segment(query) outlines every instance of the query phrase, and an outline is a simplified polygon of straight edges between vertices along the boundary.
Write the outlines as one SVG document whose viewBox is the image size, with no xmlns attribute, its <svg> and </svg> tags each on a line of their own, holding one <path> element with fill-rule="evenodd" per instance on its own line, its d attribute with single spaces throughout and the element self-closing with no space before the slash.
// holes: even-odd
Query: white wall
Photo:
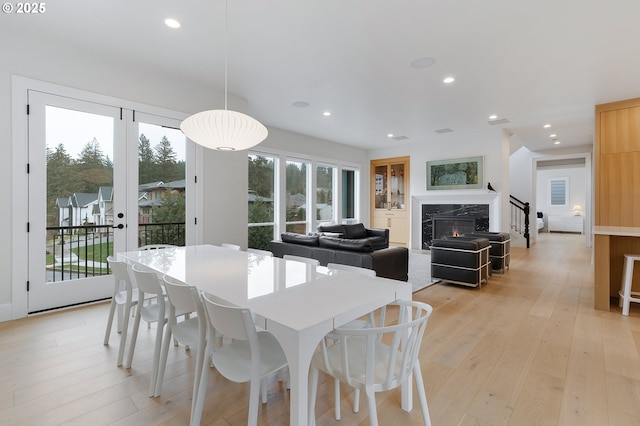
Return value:
<svg viewBox="0 0 640 426">
<path fill-rule="evenodd" d="M 586 174 L 585 165 L 574 165 L 576 164 L 557 167 L 538 167 L 537 172 L 537 194 L 536 201 L 537 211 L 541 211 L 546 215 L 573 216 L 572 208 L 575 204 L 580 205 L 584 212 L 586 204 Z M 567 191 L 568 198 L 566 206 L 551 206 L 549 202 L 549 180 L 553 178 L 568 178 Z"/>
<path fill-rule="evenodd" d="M 127 62 L 64 46 L 48 44 L 47 40 L 22 38 L 17 39 L 0 26 L 0 38 L 12 41 L 0 44 L 0 100 L 0 137 L 3 142 L 4 155 L 0 156 L 0 180 L 12 183 L 12 167 L 25 168 L 25 164 L 11 164 L 12 135 L 11 76 L 16 75 L 140 103 L 191 114 L 204 109 L 218 108 L 222 105 L 223 95 L 219 90 L 184 81 L 132 61 Z M 203 217 L 199 218 L 203 236 L 199 236 L 201 242 L 215 244 L 225 241 L 247 243 L 247 152 L 229 153 L 206 151 L 204 155 L 204 176 L 199 177 L 203 183 Z M 289 151 L 338 159 L 348 158 L 365 166 L 364 176 L 368 176 L 367 154 L 364 150 L 294 134 L 282 130 L 269 128 L 270 134 L 264 146 L 286 147 Z M 12 294 L 12 283 L 16 276 L 23 277 L 25 273 L 13 271 L 12 227 L 24 227 L 25 217 L 12 217 L 10 206 L 6 203 L 0 211 L 0 231 L 4 237 L 0 241 L 0 320 L 11 318 L 11 303 L 14 298 L 26 298 L 26 291 Z M 229 108 L 247 112 L 248 102 L 230 95 Z M 14 200 L 13 184 L 4 195 L 5 200 Z"/>
<path fill-rule="evenodd" d="M 410 194 L 412 198 L 435 193 L 444 195 L 459 194 L 465 191 L 471 194 L 476 193 L 487 193 L 486 185 L 488 181 L 501 194 L 502 210 L 500 221 L 500 228 L 494 231 L 508 232 L 508 219 L 505 223 L 505 199 L 508 204 L 509 186 L 508 178 L 509 172 L 509 140 L 502 130 L 493 128 L 481 133 L 473 133 L 457 132 L 440 135 L 436 134 L 424 136 L 424 139 L 401 143 L 391 141 L 389 148 L 370 150 L 369 155 L 370 159 L 374 159 L 410 155 Z M 484 180 L 483 189 L 473 190 L 435 191 L 426 191 L 426 161 L 471 157 L 473 156 L 484 156 Z M 411 216 L 411 237 L 410 247 L 414 249 L 420 249 L 421 241 L 415 236 L 420 235 L 418 229 L 421 225 L 421 218 L 414 212 Z"/>
</svg>

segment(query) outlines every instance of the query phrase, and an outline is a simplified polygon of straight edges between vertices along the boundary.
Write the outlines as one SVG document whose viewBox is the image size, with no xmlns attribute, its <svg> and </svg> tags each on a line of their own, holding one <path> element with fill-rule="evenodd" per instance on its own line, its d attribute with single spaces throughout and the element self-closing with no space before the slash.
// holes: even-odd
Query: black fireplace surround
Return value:
<svg viewBox="0 0 640 426">
<path fill-rule="evenodd" d="M 429 250 L 434 236 L 434 220 L 443 219 L 451 221 L 464 228 L 459 230 L 461 234 L 468 233 L 474 231 L 489 231 L 489 204 L 422 204 L 422 249 Z M 467 227 L 472 222 L 474 222 L 474 230 Z M 434 238 L 440 238 L 445 235 L 439 235 Z M 437 230 L 437 232 L 443 233 Z"/>
</svg>

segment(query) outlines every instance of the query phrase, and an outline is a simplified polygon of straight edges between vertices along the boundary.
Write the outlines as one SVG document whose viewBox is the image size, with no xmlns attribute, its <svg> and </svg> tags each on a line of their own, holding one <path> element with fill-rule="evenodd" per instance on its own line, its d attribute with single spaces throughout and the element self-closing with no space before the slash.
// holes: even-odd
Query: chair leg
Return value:
<svg viewBox="0 0 640 426">
<path fill-rule="evenodd" d="M 309 399 L 308 404 L 308 415 L 309 417 L 308 422 L 309 426 L 315 426 L 315 409 L 317 392 L 318 372 L 317 368 L 311 366 L 309 373 L 308 386 L 309 387 L 308 392 Z"/>
<path fill-rule="evenodd" d="M 259 372 L 253 372 L 252 377 L 250 384 L 249 412 L 248 421 L 248 426 L 257 426 L 258 411 L 259 401 L 259 394 L 261 386 L 261 380 L 259 376 Z"/>
<path fill-rule="evenodd" d="M 169 341 L 170 343 L 172 332 L 171 324 L 167 324 L 164 337 L 159 360 L 158 367 L 157 377 L 153 394 L 152 396 L 156 397 L 160 396 L 162 388 L 163 381 L 168 355 Z"/>
<path fill-rule="evenodd" d="M 196 402 L 198 398 L 198 393 L 200 389 L 200 384 L 202 373 L 203 367 L 207 362 L 205 358 L 206 342 L 207 341 L 203 341 L 198 344 L 197 350 L 193 389 L 192 402 L 191 414 L 190 418 L 194 418 L 195 412 Z"/>
<path fill-rule="evenodd" d="M 369 422 L 371 426 L 378 426 L 377 410 L 375 398 L 375 392 L 371 389 L 366 389 L 365 391 L 367 398 L 369 408 L 370 422 Z"/>
<path fill-rule="evenodd" d="M 120 338 L 120 345 L 118 353 L 117 364 L 118 367 L 122 365 L 123 363 L 124 356 L 128 331 L 128 328 L 131 306 L 123 308 L 123 323 L 122 325 L 123 327 Z"/>
<path fill-rule="evenodd" d="M 115 297 L 112 300 L 110 307 L 107 325 L 106 329 L 103 344 L 108 346 L 111 331 L 115 312 L 116 308 Z"/>
<path fill-rule="evenodd" d="M 131 368 L 132 361 L 137 339 L 138 331 L 141 319 L 140 315 L 139 306 L 136 310 L 135 318 L 129 345 L 129 349 L 125 366 L 127 369 Z"/>
<path fill-rule="evenodd" d="M 628 317 L 630 307 L 631 287 L 633 275 L 634 262 L 625 257 L 624 262 L 623 285 L 623 297 L 622 314 Z"/>
<path fill-rule="evenodd" d="M 162 344 L 162 334 L 164 330 L 164 324 L 162 320 L 157 322 L 156 339 L 154 349 L 154 356 L 151 377 L 151 382 L 149 390 L 149 396 L 152 397 L 154 396 L 157 379 L 159 363 L 160 355 Z"/>
<path fill-rule="evenodd" d="M 207 386 L 209 370 L 209 364 L 208 357 L 204 356 L 202 360 L 201 376 L 198 384 L 197 397 L 192 400 L 192 408 L 191 413 L 190 426 L 200 426 L 204 402 L 206 395 Z M 209 338 L 205 352 L 207 355 L 212 351 L 215 343 Z"/>
<path fill-rule="evenodd" d="M 341 416 L 340 407 L 341 402 L 340 391 L 340 382 L 339 380 L 334 378 L 334 412 L 335 420 L 340 420 Z"/>
<path fill-rule="evenodd" d="M 423 380 L 420 365 L 417 361 L 414 368 L 414 377 L 418 395 L 423 415 L 424 421 L 425 426 L 431 426 L 430 416 L 429 412 Z"/>
<path fill-rule="evenodd" d="M 354 398 L 353 409 L 354 413 L 358 413 L 359 411 L 360 394 L 360 390 L 358 389 L 354 389 Z"/>
<path fill-rule="evenodd" d="M 261 380 L 260 386 L 261 390 L 261 402 L 264 404 L 268 403 L 267 402 L 267 382 L 266 377 L 263 377 Z"/>
</svg>

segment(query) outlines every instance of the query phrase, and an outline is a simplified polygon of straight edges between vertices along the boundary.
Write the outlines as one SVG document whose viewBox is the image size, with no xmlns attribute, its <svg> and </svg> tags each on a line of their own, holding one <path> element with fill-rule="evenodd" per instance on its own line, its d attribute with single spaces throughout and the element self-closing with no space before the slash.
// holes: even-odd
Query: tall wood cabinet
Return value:
<svg viewBox="0 0 640 426">
<path fill-rule="evenodd" d="M 617 298 L 622 276 L 623 256 L 627 253 L 640 253 L 640 238 L 625 235 L 625 231 L 635 231 L 640 225 L 640 98 L 597 105 L 595 118 L 596 126 L 594 157 L 595 173 L 595 226 L 594 251 L 595 309 L 609 310 L 611 297 Z M 637 267 L 633 287 L 634 291 L 640 291 L 640 271 Z M 619 227 L 620 232 L 600 233 L 599 229 L 613 229 L 607 227 Z"/>
<path fill-rule="evenodd" d="M 370 185 L 371 189 L 371 228 L 389 229 L 390 245 L 409 246 L 409 175 L 410 157 L 400 157 L 372 160 L 370 165 L 371 175 Z"/>
</svg>

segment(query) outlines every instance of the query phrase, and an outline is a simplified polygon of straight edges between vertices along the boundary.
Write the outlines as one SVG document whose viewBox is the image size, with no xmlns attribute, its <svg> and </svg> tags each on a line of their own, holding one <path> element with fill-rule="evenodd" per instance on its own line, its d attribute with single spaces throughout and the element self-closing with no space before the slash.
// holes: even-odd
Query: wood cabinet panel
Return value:
<svg viewBox="0 0 640 426">
<path fill-rule="evenodd" d="M 600 154 L 620 153 L 640 151 L 640 106 L 635 107 L 627 108 L 604 112 L 600 114 L 600 139 L 602 143 Z"/>
<path fill-rule="evenodd" d="M 605 155 L 601 155 L 599 159 L 599 179 L 596 190 L 599 194 L 597 207 L 598 213 L 597 225 L 618 226 L 640 226 L 640 151 Z"/>
</svg>

